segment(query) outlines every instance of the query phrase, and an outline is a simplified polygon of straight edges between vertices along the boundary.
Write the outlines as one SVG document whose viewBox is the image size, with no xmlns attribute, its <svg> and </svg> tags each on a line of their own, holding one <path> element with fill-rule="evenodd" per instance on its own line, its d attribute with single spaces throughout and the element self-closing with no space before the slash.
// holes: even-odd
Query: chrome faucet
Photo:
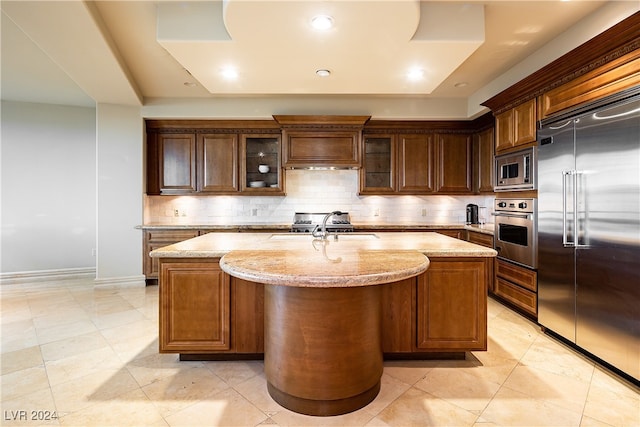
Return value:
<svg viewBox="0 0 640 427">
<path fill-rule="evenodd" d="M 340 215 L 344 214 L 340 211 L 334 211 L 325 215 L 322 222 L 322 228 L 320 231 L 320 225 L 316 226 L 312 232 L 313 237 L 320 238 L 324 240 L 326 240 L 329 234 L 327 230 L 327 228 L 326 224 L 329 218 L 334 215 Z M 337 234 L 336 237 L 337 239 Z"/>
</svg>

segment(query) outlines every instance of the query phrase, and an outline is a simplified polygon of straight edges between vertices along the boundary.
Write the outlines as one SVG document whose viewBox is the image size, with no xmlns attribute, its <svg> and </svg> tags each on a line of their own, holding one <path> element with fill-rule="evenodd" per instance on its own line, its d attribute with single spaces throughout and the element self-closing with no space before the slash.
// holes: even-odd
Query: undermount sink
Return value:
<svg viewBox="0 0 640 427">
<path fill-rule="evenodd" d="M 311 233 L 284 233 L 282 234 L 273 234 L 268 238 L 271 240 L 283 240 L 290 241 L 303 240 L 307 239 L 310 240 L 314 239 Z M 379 239 L 379 238 L 376 234 L 368 233 L 354 233 L 351 232 L 347 233 L 338 233 L 338 241 L 370 240 Z M 326 240 L 335 241 L 334 234 L 330 234 Z"/>
</svg>

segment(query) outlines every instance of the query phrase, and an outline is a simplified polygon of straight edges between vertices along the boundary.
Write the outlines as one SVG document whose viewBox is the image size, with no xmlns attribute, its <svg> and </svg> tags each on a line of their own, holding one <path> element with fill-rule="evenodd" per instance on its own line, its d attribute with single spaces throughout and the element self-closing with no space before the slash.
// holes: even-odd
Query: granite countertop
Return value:
<svg viewBox="0 0 640 427">
<path fill-rule="evenodd" d="M 493 257 L 497 254 L 495 250 L 433 232 L 397 232 L 359 233 L 342 233 L 336 242 L 331 236 L 325 249 L 330 253 L 337 251 L 416 251 L 430 257 Z M 150 256 L 157 258 L 210 258 L 221 257 L 230 252 L 242 250 L 263 251 L 294 250 L 292 251 L 318 250 L 317 241 L 314 249 L 312 236 L 308 234 L 296 233 L 237 233 L 220 232 L 211 233 L 151 251 Z"/>
<path fill-rule="evenodd" d="M 273 285 L 304 287 L 350 287 L 365 286 L 396 282 L 423 273 L 428 268 L 429 259 L 418 251 L 388 251 L 357 249 L 346 250 L 330 241 L 317 241 L 316 246 L 306 245 L 299 249 L 263 250 L 235 250 L 223 256 L 220 263 L 222 270 L 233 276 L 246 280 Z"/>
<path fill-rule="evenodd" d="M 138 226 L 135 228 L 145 230 L 176 230 L 174 229 L 193 230 L 230 231 L 247 231 L 276 230 L 289 231 L 291 224 L 256 223 L 248 224 L 159 224 L 151 223 Z M 469 224 L 435 224 L 413 223 L 391 224 L 371 223 L 353 223 L 355 230 L 393 230 L 402 231 L 408 229 L 414 230 L 461 229 L 469 230 L 491 235 L 494 234 L 494 223 L 467 225 Z"/>
</svg>

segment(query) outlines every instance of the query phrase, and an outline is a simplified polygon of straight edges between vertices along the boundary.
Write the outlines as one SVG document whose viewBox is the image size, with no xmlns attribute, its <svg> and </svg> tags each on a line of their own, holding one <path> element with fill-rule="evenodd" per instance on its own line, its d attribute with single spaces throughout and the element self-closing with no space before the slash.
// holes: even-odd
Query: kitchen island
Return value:
<svg viewBox="0 0 640 427">
<path fill-rule="evenodd" d="M 154 251 L 150 255 L 160 259 L 160 351 L 181 353 L 181 360 L 265 358 L 265 370 L 273 398 L 290 409 L 316 415 L 329 415 L 351 411 L 368 403 L 378 392 L 383 358 L 464 358 L 466 350 L 486 350 L 486 297 L 490 268 L 496 251 L 436 233 L 345 233 L 336 240 L 318 241 L 307 235 L 284 233 L 211 233 Z M 331 378 L 324 369 L 342 365 L 344 356 L 360 362 L 362 367 Z M 326 378 L 326 388 L 317 383 L 318 378 Z M 312 376 L 316 369 L 322 375 Z"/>
</svg>

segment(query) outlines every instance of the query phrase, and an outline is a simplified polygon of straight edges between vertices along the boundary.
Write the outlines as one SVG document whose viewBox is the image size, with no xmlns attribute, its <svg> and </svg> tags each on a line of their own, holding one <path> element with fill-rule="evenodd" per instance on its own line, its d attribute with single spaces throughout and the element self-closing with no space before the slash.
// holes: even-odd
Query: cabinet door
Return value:
<svg viewBox="0 0 640 427">
<path fill-rule="evenodd" d="M 160 189 L 161 193 L 172 194 L 188 193 L 196 191 L 196 140 L 194 134 L 158 134 L 159 158 L 159 171 Z"/>
<path fill-rule="evenodd" d="M 145 279 L 157 279 L 159 271 L 159 258 L 150 258 L 149 253 L 154 250 L 166 246 L 182 241 L 190 239 L 198 236 L 198 230 L 154 230 L 152 231 L 145 231 L 143 239 L 143 268 L 145 276 Z"/>
<path fill-rule="evenodd" d="M 474 186 L 476 191 L 480 193 L 493 193 L 494 189 L 494 129 L 490 128 L 477 134 L 476 139 L 474 167 L 476 184 Z"/>
<path fill-rule="evenodd" d="M 284 176 L 282 172 L 281 157 L 281 140 L 280 135 L 266 134 L 264 135 L 241 135 L 241 144 L 240 148 L 241 156 L 240 170 L 241 182 L 241 190 L 245 193 L 276 195 L 273 193 L 284 194 Z"/>
<path fill-rule="evenodd" d="M 469 194 L 473 192 L 472 183 L 472 139 L 470 135 L 446 134 L 448 135 L 436 135 L 437 143 L 437 164 L 438 178 L 437 183 L 438 187 L 437 191 L 441 193 L 464 193 Z"/>
<path fill-rule="evenodd" d="M 434 175 L 435 157 L 435 146 L 432 133 L 425 135 L 399 135 L 398 148 L 398 192 L 405 193 L 419 194 L 432 193 L 435 191 Z"/>
<path fill-rule="evenodd" d="M 233 309 L 232 332 L 234 340 L 233 348 L 235 353 L 240 353 L 259 354 L 264 352 L 264 285 L 259 283 L 244 280 L 233 277 L 231 278 L 232 288 L 232 305 Z"/>
<path fill-rule="evenodd" d="M 496 142 L 495 148 L 497 153 L 498 152 L 512 148 L 514 144 L 514 136 L 513 117 L 514 113 L 512 109 L 511 109 L 496 116 L 495 124 Z"/>
<path fill-rule="evenodd" d="M 311 167 L 315 166 L 338 167 L 360 167 L 359 142 L 359 131 L 340 131 L 312 130 L 306 131 L 288 130 L 283 133 L 284 142 L 283 151 L 285 167 Z"/>
<path fill-rule="evenodd" d="M 414 305 L 417 279 L 415 277 L 382 286 L 382 334 L 382 344 L 384 353 L 410 353 L 413 349 L 413 345 L 415 330 L 415 310 Z"/>
<path fill-rule="evenodd" d="M 513 145 L 518 146 L 530 143 L 536 141 L 536 101 L 535 98 L 518 106 L 513 109 L 514 133 L 514 138 Z"/>
<path fill-rule="evenodd" d="M 230 302 L 229 298 L 230 284 L 229 276 L 219 268 L 219 257 L 209 260 L 161 260 L 160 265 L 159 300 L 160 308 L 159 329 L 159 344 L 161 353 L 200 353 L 210 351 L 230 350 Z"/>
<path fill-rule="evenodd" d="M 238 161 L 238 138 L 236 134 L 230 135 L 203 134 L 198 136 L 198 150 L 199 154 L 198 169 L 198 190 L 202 192 L 237 192 L 239 188 L 238 183 L 238 173 L 237 169 Z"/>
<path fill-rule="evenodd" d="M 394 193 L 396 181 L 395 174 L 396 150 L 395 137 L 391 135 L 377 135 L 363 137 L 363 166 L 360 170 L 360 194 L 377 194 Z"/>
<path fill-rule="evenodd" d="M 487 340 L 487 262 L 493 258 L 446 259 L 430 258 L 430 266 L 426 272 L 418 276 L 417 291 L 417 348 L 443 351 L 470 350 L 486 350 Z"/>
</svg>

